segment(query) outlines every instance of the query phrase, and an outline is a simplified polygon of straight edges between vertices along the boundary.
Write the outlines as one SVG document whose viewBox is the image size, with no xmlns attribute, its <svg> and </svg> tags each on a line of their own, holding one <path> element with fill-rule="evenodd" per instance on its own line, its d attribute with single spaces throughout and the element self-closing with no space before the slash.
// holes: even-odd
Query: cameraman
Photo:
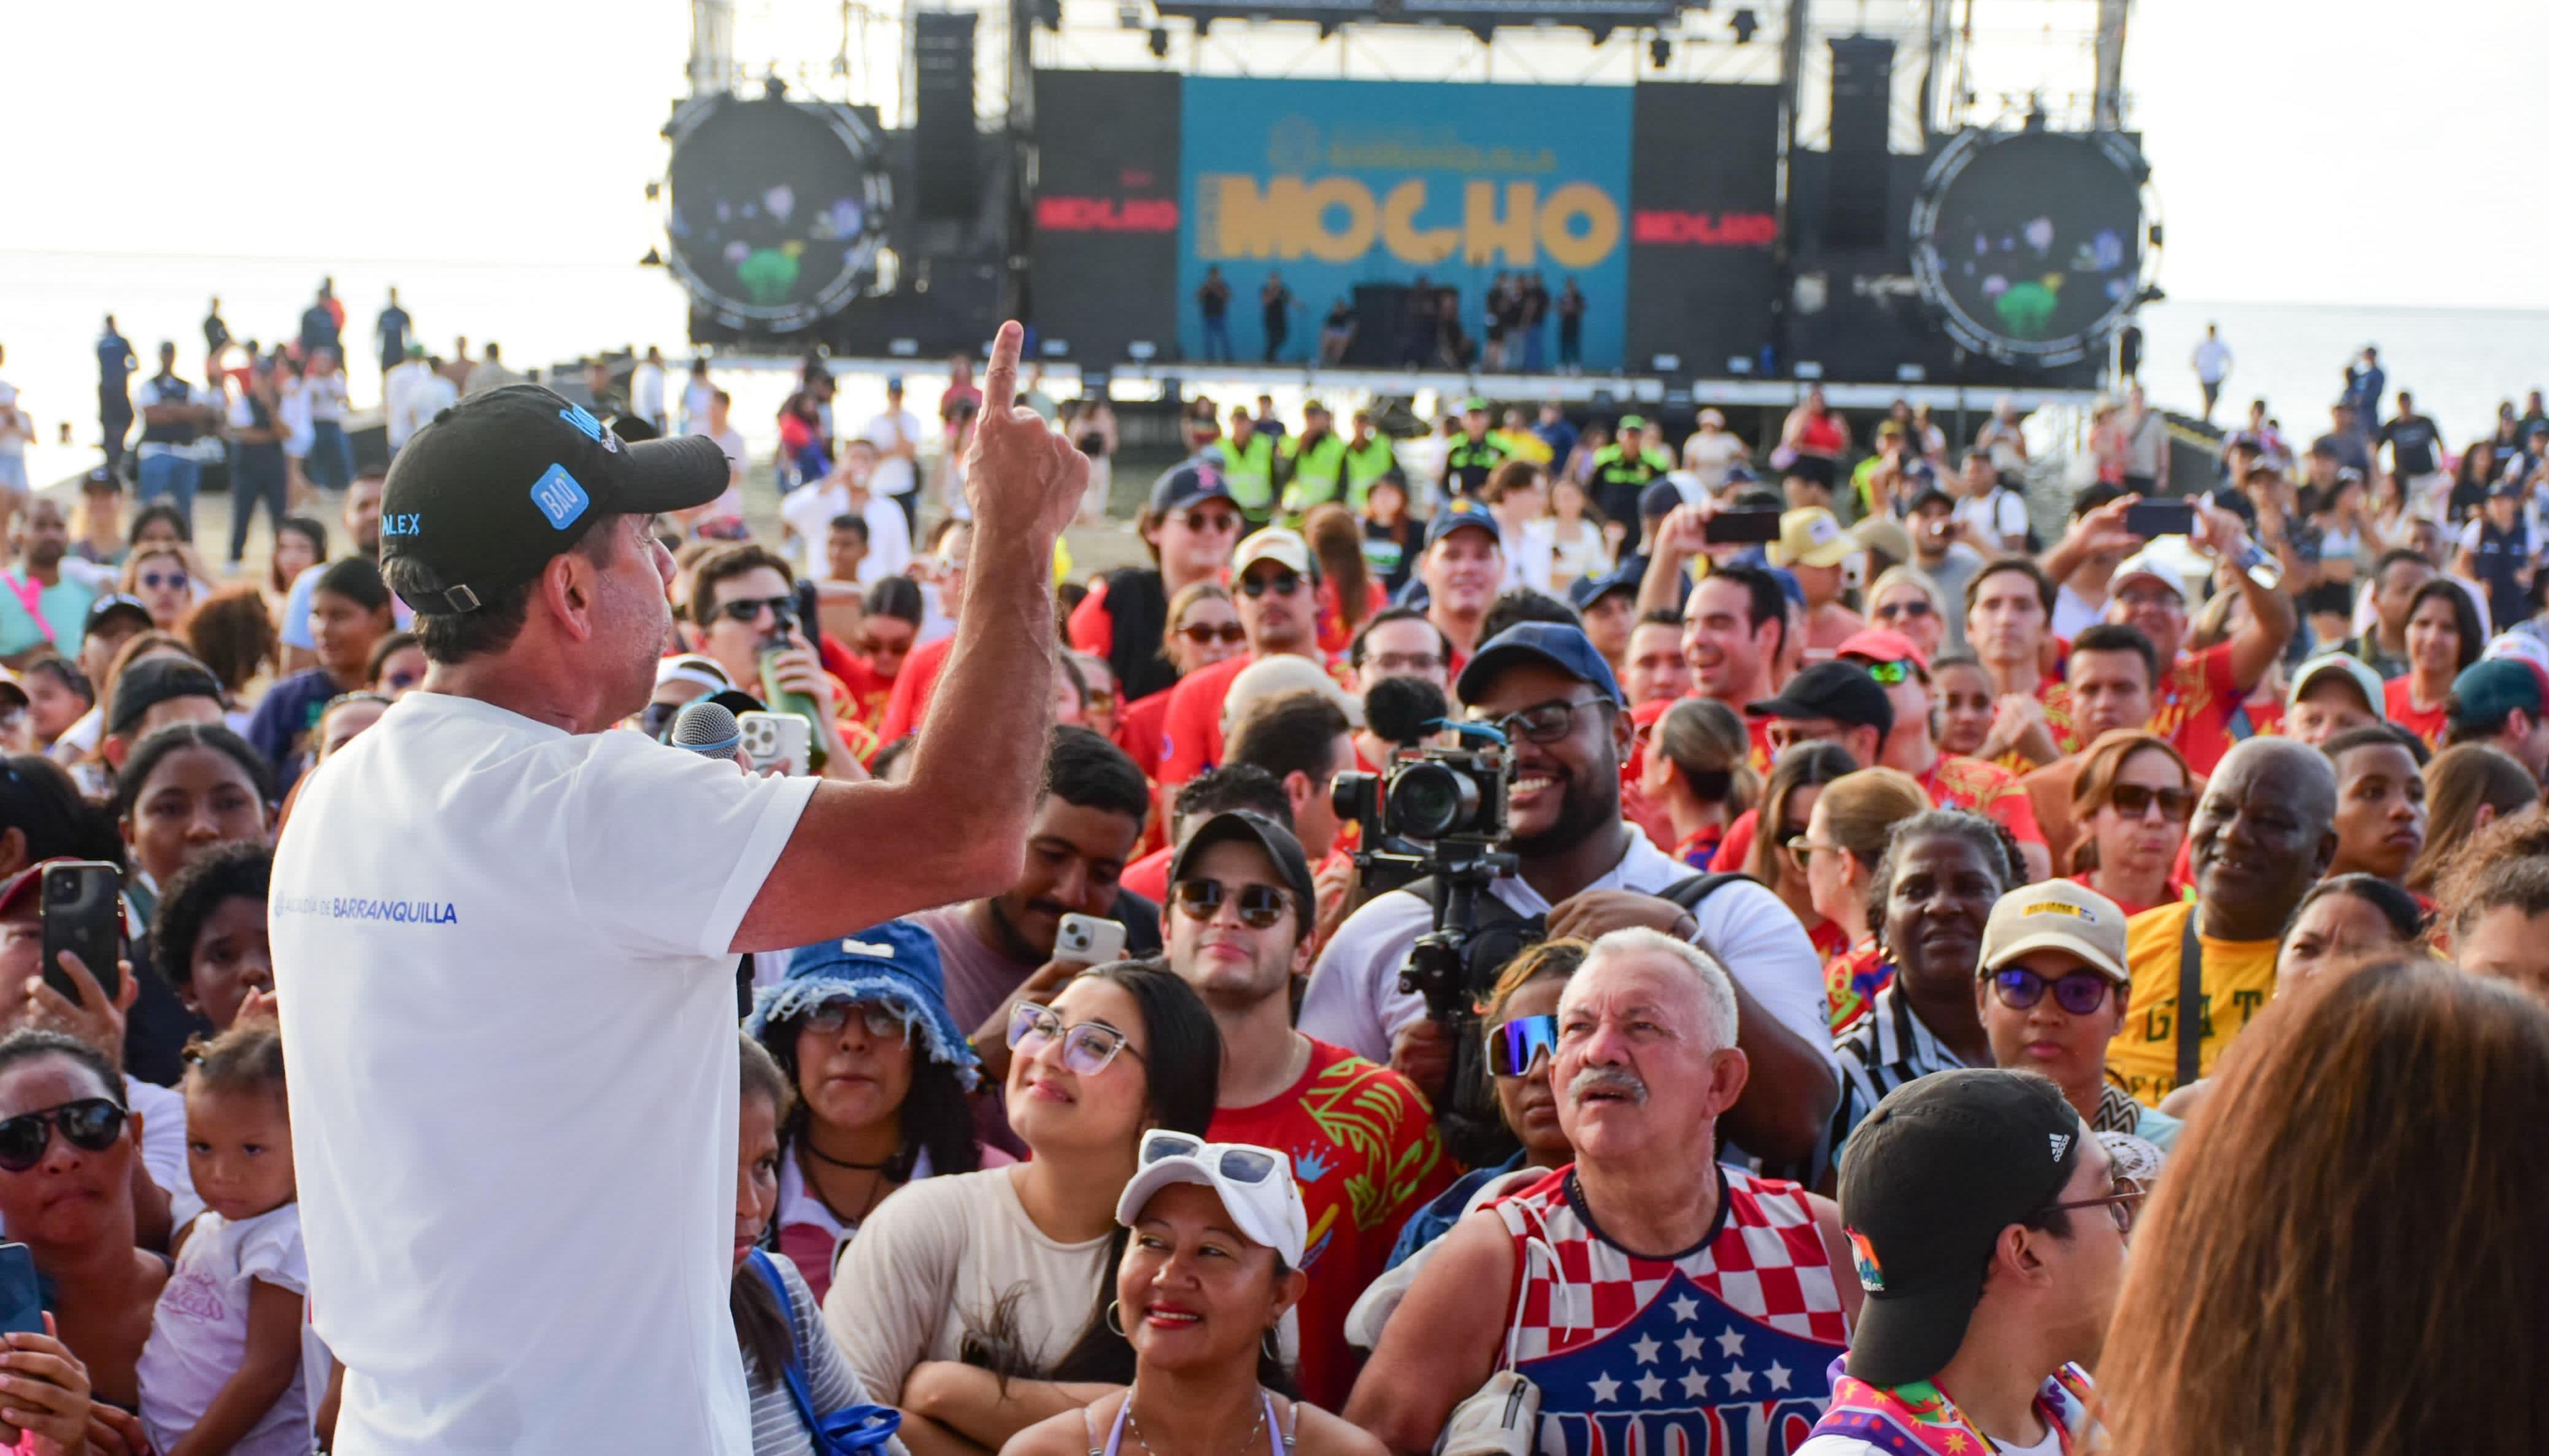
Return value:
<svg viewBox="0 0 2549 1456">
<path fill-rule="evenodd" d="M 1775 1161 L 1810 1156 L 1837 1098 L 1819 962 L 1795 916 L 1767 888 L 1742 880 L 1725 884 L 1690 911 L 1658 895 L 1690 872 L 1622 819 L 1620 767 L 1633 731 L 1614 676 L 1579 628 L 1527 622 L 1492 638 L 1466 666 L 1455 685 L 1470 716 L 1506 731 L 1512 757 L 1508 849 L 1519 859 L 1518 873 L 1494 879 L 1489 892 L 1521 917 L 1546 916 L 1548 935 L 1590 938 L 1638 924 L 1703 945 L 1733 971 L 1739 1006 L 1739 1046 L 1751 1062 L 1749 1079 L 1726 1122 L 1729 1137 L 1750 1152 Z M 1378 896 L 1349 916 L 1319 959 L 1299 1014 L 1302 1032 L 1398 1068 L 1430 1093 L 1440 1093 L 1452 1050 L 1418 995 L 1401 990 L 1396 979 L 1416 940 L 1432 928 L 1432 909 L 1423 897 L 1399 889 Z"/>
</svg>

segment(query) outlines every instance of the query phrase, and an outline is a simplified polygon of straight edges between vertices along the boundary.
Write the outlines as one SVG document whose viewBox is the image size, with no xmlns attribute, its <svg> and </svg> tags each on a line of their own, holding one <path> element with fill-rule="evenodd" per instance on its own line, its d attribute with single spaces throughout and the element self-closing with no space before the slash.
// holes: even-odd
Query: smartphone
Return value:
<svg viewBox="0 0 2549 1456">
<path fill-rule="evenodd" d="M 802 715 L 787 712 L 749 711 L 737 715 L 742 751 L 749 757 L 754 774 L 776 773 L 799 777 L 811 773 L 812 726 Z"/>
<path fill-rule="evenodd" d="M 46 866 L 41 885 L 40 911 L 43 930 L 43 977 L 58 992 L 77 1005 L 81 995 L 58 961 L 62 951 L 76 955 L 112 1003 L 120 991 L 119 971 L 124 931 L 120 871 L 110 863 L 73 861 Z"/>
<path fill-rule="evenodd" d="M 30 1249 L 21 1242 L 0 1242 L 0 1332 L 45 1333 L 44 1313 L 37 1271 Z"/>
<path fill-rule="evenodd" d="M 1069 912 L 1060 919 L 1053 956 L 1055 960 L 1086 964 L 1102 964 L 1122 958 L 1126 940 L 1126 928 L 1122 923 Z"/>
<path fill-rule="evenodd" d="M 793 590 L 796 600 L 796 616 L 809 643 L 819 647 L 815 640 L 821 630 L 819 613 L 820 592 L 814 580 L 809 576 L 799 581 Z"/>
<path fill-rule="evenodd" d="M 2163 536 L 2191 534 L 2196 518 L 2193 503 L 2182 500 L 2143 500 L 2127 505 L 2124 519 L 2124 527 L 2130 533 L 2148 540 Z"/>
<path fill-rule="evenodd" d="M 1711 545 L 1770 543 L 1779 539 L 1782 511 L 1766 509 L 1733 509 L 1718 512 L 1705 520 L 1705 540 Z"/>
</svg>

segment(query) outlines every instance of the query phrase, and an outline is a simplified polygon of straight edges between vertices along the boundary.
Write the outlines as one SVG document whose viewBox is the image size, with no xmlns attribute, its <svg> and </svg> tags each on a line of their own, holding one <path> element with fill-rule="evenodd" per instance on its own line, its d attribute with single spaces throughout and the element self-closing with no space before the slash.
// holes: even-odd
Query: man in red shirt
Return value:
<svg viewBox="0 0 2549 1456">
<path fill-rule="evenodd" d="M 1633 710 L 1651 703 L 1667 704 L 1692 693 L 1692 675 L 1682 644 L 1683 623 L 1680 616 L 1669 609 L 1656 609 L 1642 616 L 1630 633 L 1622 682 Z"/>
<path fill-rule="evenodd" d="M 1715 699 L 1746 715 L 1752 740 L 1751 768 L 1766 774 L 1773 756 L 1767 739 L 1767 718 L 1750 713 L 1750 704 L 1773 696 L 1775 666 L 1784 648 L 1789 618 L 1785 592 L 1768 572 L 1743 566 L 1718 566 L 1693 586 L 1683 613 L 1682 648 L 1693 678 L 1693 694 Z"/>
<path fill-rule="evenodd" d="M 2047 693 L 2060 682 L 2046 672 L 2055 647 L 2049 625 L 2058 588 L 2030 558 L 2013 555 L 1986 562 L 1965 585 L 1966 637 L 1994 688 L 1995 712 L 1992 729 L 1979 756 L 2016 772 L 2052 761 L 2062 753 Z"/>
<path fill-rule="evenodd" d="M 918 729 L 955 637 L 953 632 L 921 646 L 908 654 L 897 679 L 878 735 L 881 744 L 889 744 Z M 934 573 L 942 612 L 952 620 L 960 616 L 965 593 L 971 524 L 955 520 L 941 534 L 934 551 Z"/>
<path fill-rule="evenodd" d="M 1456 677 L 1475 649 L 1482 620 L 1502 587 L 1507 566 L 1501 531 L 1487 507 L 1473 500 L 1460 498 L 1445 504 L 1427 524 L 1424 551 L 1418 563 L 1418 576 L 1427 592 L 1427 614 L 1452 644 L 1451 676 Z"/>
<path fill-rule="evenodd" d="M 1222 761 L 1223 705 L 1232 681 L 1249 666 L 1266 657 L 1286 654 L 1324 661 L 1316 640 L 1316 574 L 1307 545 L 1298 533 L 1283 527 L 1267 527 L 1240 541 L 1233 563 L 1233 602 L 1249 644 L 1249 653 L 1191 673 L 1174 686 L 1164 718 L 1162 760 L 1157 781 L 1167 795 L 1196 774 Z"/>
<path fill-rule="evenodd" d="M 2084 629 L 2073 643 L 2065 665 L 2066 679 L 2060 690 L 2067 722 L 2067 732 L 2077 747 L 2054 761 L 2027 772 L 2021 778 L 2058 872 L 2067 873 L 2080 829 L 2071 802 L 2086 749 L 2109 731 L 2149 731 L 2158 657 L 2148 638 L 2135 627 L 2103 621 Z"/>
<path fill-rule="evenodd" d="M 2019 779 L 1999 767 L 1967 757 L 1946 754 L 1937 746 L 1932 726 L 1933 699 L 1927 661 L 1909 638 L 1891 630 L 1876 629 L 1855 634 L 1839 645 L 1839 661 L 1862 665 L 1886 693 L 1893 710 L 1893 724 L 1876 763 L 1912 775 L 1936 807 L 1968 809 L 1986 815 L 2010 830 L 2019 841 L 2031 880 L 2046 878 L 2051 862 L 2034 810 Z"/>
<path fill-rule="evenodd" d="M 2232 744 L 2227 727 L 2245 697 L 2280 657 L 2299 623 L 2291 596 L 2235 568 L 2223 574 L 2246 607 L 2246 618 L 2227 640 L 2190 656 L 2181 652 L 2188 630 L 2188 599 L 2183 581 L 2168 565 L 2144 551 L 2120 564 L 2111 583 L 2107 621 L 2135 626 L 2150 640 L 2159 668 L 2152 696 L 2151 730 L 2170 739 L 2198 774 L 2209 775 Z M 2235 515 L 2208 503 L 2198 503 L 2200 545 L 2208 545 L 2218 561 L 2236 562 L 2248 546 L 2246 531 Z M 2086 744 L 2075 731 L 2062 746 L 2073 753 Z"/>
<path fill-rule="evenodd" d="M 1288 831 L 1263 815 L 1231 810 L 1196 824 L 1175 856 L 1161 928 L 1168 967 L 1196 991 L 1214 1017 L 1224 1049 L 1219 1108 L 1206 1135 L 1214 1140 L 1253 1143 L 1286 1152 L 1306 1203 L 1309 1228 L 1302 1267 L 1309 1285 L 1297 1309 L 1302 1396 L 1311 1403 L 1341 1410 L 1361 1364 L 1344 1337 L 1345 1317 L 1365 1288 L 1382 1272 L 1403 1222 L 1450 1183 L 1455 1171 L 1441 1148 L 1429 1106 L 1403 1075 L 1293 1030 L 1289 989 L 1311 966 L 1311 927 L 1316 894 L 1304 850 Z"/>
</svg>

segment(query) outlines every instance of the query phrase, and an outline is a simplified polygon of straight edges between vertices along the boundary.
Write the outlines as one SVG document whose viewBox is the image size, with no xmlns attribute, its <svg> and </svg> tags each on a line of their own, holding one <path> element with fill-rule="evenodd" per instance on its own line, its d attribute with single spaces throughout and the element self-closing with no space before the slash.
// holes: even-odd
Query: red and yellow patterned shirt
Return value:
<svg viewBox="0 0 2549 1456">
<path fill-rule="evenodd" d="M 2147 731 L 2170 740 L 2197 774 L 2209 777 L 2233 743 L 2228 727 L 2240 708 L 2243 695 L 2231 666 L 2231 644 L 2221 643 L 2191 656 L 2181 655 L 2169 668 L 2155 692 Z M 2082 751 L 2087 745 L 2068 715 L 2067 687 L 2062 690 L 2064 714 L 2054 733 L 2057 746 L 2065 756 Z M 2054 716 L 2054 693 L 2045 697 L 2048 721 Z"/>
<path fill-rule="evenodd" d="M 1892 979 L 1893 967 L 1871 938 L 1827 960 L 1824 974 L 1830 1027 L 1836 1039 L 1865 1017 L 1875 995 Z"/>
<path fill-rule="evenodd" d="M 1915 778 L 1935 807 L 1965 809 L 1985 815 L 2009 830 L 2020 842 L 2046 843 L 2030 797 L 2014 774 L 1995 765 L 1958 755 L 1939 755 L 1928 772 Z"/>
</svg>

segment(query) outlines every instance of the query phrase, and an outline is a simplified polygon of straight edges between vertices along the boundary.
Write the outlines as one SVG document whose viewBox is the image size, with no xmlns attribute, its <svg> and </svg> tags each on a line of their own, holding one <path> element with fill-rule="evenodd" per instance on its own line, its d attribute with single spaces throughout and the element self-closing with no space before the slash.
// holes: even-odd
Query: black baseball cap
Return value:
<svg viewBox="0 0 2549 1456">
<path fill-rule="evenodd" d="M 140 723 L 152 707 L 177 698 L 203 696 L 220 703 L 225 696 L 221 682 L 207 667 L 191 658 L 163 653 L 130 664 L 119 678 L 112 698 L 106 731 L 121 736 Z"/>
<path fill-rule="evenodd" d="M 1865 1301 L 1846 1358 L 1847 1374 L 1878 1387 L 1893 1387 L 1933 1378 L 1956 1354 L 1981 1292 L 2000 1232 L 2055 1202 L 2076 1168 L 2083 1132 L 2080 1118 L 2051 1081 L 2035 1074 L 1992 1068 L 1938 1071 L 1899 1087 L 1880 1101 L 1850 1137 L 1841 1160 L 1838 1198 Z"/>
<path fill-rule="evenodd" d="M 1581 611 L 1602 597 L 1616 592 L 1625 592 L 1634 596 L 1642 585 L 1642 575 L 1632 570 L 1617 570 L 1610 573 L 1580 577 L 1570 584 L 1566 592 L 1569 604 Z"/>
<path fill-rule="evenodd" d="M 1832 661 L 1811 665 L 1796 675 L 1778 696 L 1747 705 L 1750 715 L 1799 719 L 1823 718 L 1853 726 L 1874 727 L 1881 735 L 1890 732 L 1895 717 L 1888 695 L 1864 667 L 1854 663 Z"/>
<path fill-rule="evenodd" d="M 147 630 L 155 623 L 146 605 L 134 596 L 119 592 L 99 596 L 92 603 L 85 618 L 83 636 L 94 635 L 110 620 L 121 613 L 135 616 L 138 629 Z"/>
<path fill-rule="evenodd" d="M 1235 840 L 1255 845 L 1265 853 L 1296 899 L 1295 926 L 1303 937 L 1311 930 L 1318 896 L 1303 848 L 1289 829 L 1262 813 L 1243 809 L 1218 812 L 1191 829 L 1172 860 L 1169 880 L 1172 885 L 1185 878 L 1204 850 L 1217 843 Z"/>
<path fill-rule="evenodd" d="M 681 510 L 708 503 L 727 489 L 730 469 L 720 447 L 704 435 L 625 443 L 591 413 L 550 390 L 526 383 L 486 391 L 442 411 L 406 442 L 387 474 L 382 504 L 381 565 L 403 560 L 425 569 L 423 587 L 399 593 L 421 614 L 463 614 L 529 581 L 604 516 Z"/>
<path fill-rule="evenodd" d="M 1511 666 L 1528 661 L 1551 666 L 1597 688 L 1615 704 L 1625 704 L 1625 697 L 1609 665 L 1578 626 L 1533 620 L 1512 626 L 1484 643 L 1463 668 L 1456 683 L 1456 693 L 1463 703 L 1476 702 L 1499 673 Z"/>
<path fill-rule="evenodd" d="M 1199 456 L 1180 463 L 1162 474 L 1151 489 L 1150 507 L 1156 516 L 1182 510 L 1205 500 L 1218 499 L 1238 505 L 1227 485 L 1220 462 L 1216 459 Z"/>
</svg>

